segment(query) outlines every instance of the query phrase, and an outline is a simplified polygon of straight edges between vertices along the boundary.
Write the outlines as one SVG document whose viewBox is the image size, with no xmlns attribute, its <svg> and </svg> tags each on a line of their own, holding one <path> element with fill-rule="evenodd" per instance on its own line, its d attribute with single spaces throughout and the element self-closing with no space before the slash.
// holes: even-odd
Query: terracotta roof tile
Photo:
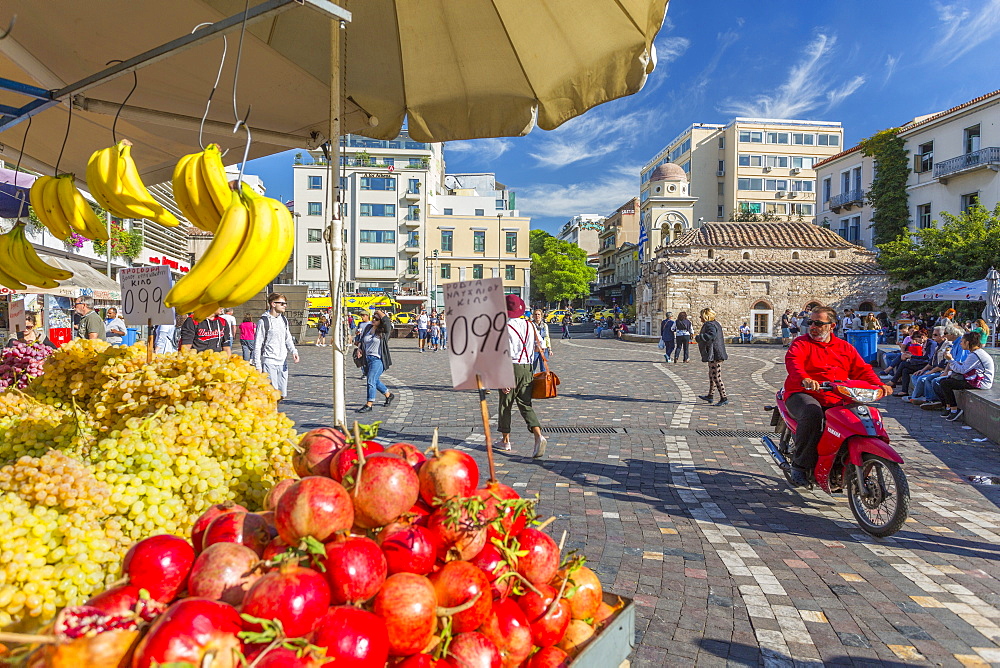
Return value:
<svg viewBox="0 0 1000 668">
<path fill-rule="evenodd" d="M 715 260 L 711 261 L 697 260 L 685 260 L 665 258 L 657 261 L 656 273 L 716 275 L 798 275 L 821 276 L 844 275 L 880 275 L 886 273 L 874 262 L 845 262 L 801 261 L 776 262 Z"/>
<path fill-rule="evenodd" d="M 687 246 L 721 248 L 821 248 L 825 249 L 838 248 L 864 249 L 845 240 L 837 234 L 828 229 L 807 222 L 757 222 L 753 223 L 729 222 L 705 223 L 699 228 L 689 231 L 673 242 L 665 245 L 669 250 Z"/>
<path fill-rule="evenodd" d="M 817 163 L 814 163 L 813 168 L 814 170 L 819 167 L 826 164 L 836 160 L 844 156 L 860 150 L 860 145 L 857 145 L 849 149 L 843 151 L 827 158 Z"/>
</svg>

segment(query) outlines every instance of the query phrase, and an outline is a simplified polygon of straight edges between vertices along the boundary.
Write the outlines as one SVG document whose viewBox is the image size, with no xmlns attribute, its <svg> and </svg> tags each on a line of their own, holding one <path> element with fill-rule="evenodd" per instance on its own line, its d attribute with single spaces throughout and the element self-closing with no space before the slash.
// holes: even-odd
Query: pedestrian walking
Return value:
<svg viewBox="0 0 1000 668">
<path fill-rule="evenodd" d="M 447 350 L 448 332 L 446 318 L 444 311 L 442 311 L 439 316 L 439 322 L 441 342 L 441 350 Z"/>
<path fill-rule="evenodd" d="M 538 332 L 543 343 L 542 347 L 544 352 L 536 352 L 533 357 L 532 369 L 533 373 L 541 373 L 544 369 L 544 364 L 543 357 L 545 361 L 551 356 L 551 344 L 549 326 L 545 321 L 542 312 L 536 309 L 533 313 L 532 318 L 532 323 Z"/>
<path fill-rule="evenodd" d="M 416 325 L 418 337 L 418 349 L 420 353 L 424 352 L 428 338 L 429 318 L 425 309 L 424 308 L 416 319 Z"/>
<path fill-rule="evenodd" d="M 532 407 L 532 391 L 533 377 L 531 361 L 533 352 L 541 350 L 544 345 L 536 328 L 528 321 L 521 317 L 526 309 L 523 300 L 517 295 L 510 294 L 505 297 L 508 319 L 506 328 L 514 374 L 515 387 L 501 389 L 499 399 L 498 430 L 501 434 L 503 450 L 511 451 L 510 436 L 512 411 L 515 403 L 528 429 L 535 437 L 533 458 L 542 458 L 545 454 L 547 439 L 542 435 L 540 423 Z"/>
<path fill-rule="evenodd" d="M 124 337 L 127 333 L 126 325 L 123 319 L 119 317 L 116 307 L 109 307 L 106 312 L 105 326 L 106 336 L 106 341 L 113 345 L 122 345 Z"/>
<path fill-rule="evenodd" d="M 228 335 L 228 323 L 221 318 L 223 308 L 219 307 L 210 317 L 198 321 L 189 313 L 181 327 L 181 332 L 179 342 L 179 352 L 185 352 L 192 349 L 196 352 L 212 351 L 230 353 L 232 340 Z"/>
<path fill-rule="evenodd" d="M 435 351 L 439 350 L 440 342 L 440 327 L 435 317 L 431 322 L 429 329 L 430 350 Z"/>
<path fill-rule="evenodd" d="M 326 337 L 329 330 L 329 323 L 325 315 L 321 315 L 317 323 L 317 336 L 316 345 L 322 347 L 326 347 Z"/>
<path fill-rule="evenodd" d="M 803 319 L 800 315 L 793 313 L 790 318 L 790 325 L 789 330 L 791 339 L 798 337 L 801 331 L 801 324 Z"/>
<path fill-rule="evenodd" d="M 562 329 L 562 339 L 571 339 L 570 328 L 571 323 L 572 325 L 572 320 L 571 315 L 567 314 L 562 317 L 561 321 Z"/>
<path fill-rule="evenodd" d="M 239 327 L 239 332 L 243 359 L 248 362 L 253 363 L 254 345 L 256 326 L 249 314 L 245 314 L 243 320 Z"/>
<path fill-rule="evenodd" d="M 76 299 L 74 305 L 76 312 L 80 317 L 77 331 L 80 338 L 105 340 L 106 336 L 105 324 L 104 321 L 94 309 L 94 301 L 92 296 L 84 295 Z"/>
<path fill-rule="evenodd" d="M 238 327 L 235 316 L 233 315 L 234 311 L 232 308 L 224 308 L 221 318 L 226 321 L 229 326 L 229 337 L 231 341 L 235 341 Z"/>
<path fill-rule="evenodd" d="M 280 391 L 282 401 L 287 398 L 287 387 L 288 369 L 287 358 L 290 353 L 295 364 L 299 362 L 299 356 L 293 339 L 285 312 L 287 308 L 287 300 L 284 294 L 272 293 L 267 298 L 269 308 L 257 321 L 254 340 L 253 363 L 256 368 L 268 375 L 273 386 Z"/>
<path fill-rule="evenodd" d="M 716 314 L 711 308 L 704 308 L 700 313 L 700 318 L 703 324 L 700 332 L 696 339 L 703 362 L 708 363 L 709 389 L 707 395 L 699 395 L 699 398 L 712 404 L 714 389 L 718 390 L 720 398 L 715 406 L 723 406 L 728 404 L 728 397 L 721 376 L 721 363 L 728 359 L 725 346 L 724 334 L 721 326 L 716 320 Z"/>
<path fill-rule="evenodd" d="M 791 337 L 791 318 L 792 314 L 790 309 L 786 309 L 780 319 L 781 337 L 781 342 L 784 347 L 788 347 Z"/>
<path fill-rule="evenodd" d="M 676 343 L 676 336 L 674 331 L 675 323 L 672 317 L 672 312 L 667 311 L 665 319 L 661 323 L 661 347 L 663 350 L 666 363 L 670 363 Z"/>
<path fill-rule="evenodd" d="M 365 356 L 367 375 L 367 398 L 366 403 L 354 412 L 361 413 L 372 412 L 376 393 L 381 393 L 385 397 L 383 407 L 389 407 L 395 398 L 381 379 L 382 373 L 392 365 L 389 349 L 389 339 L 393 325 L 390 318 L 382 311 L 377 310 L 372 314 L 371 323 L 364 323 L 360 328 L 355 343 Z"/>
<path fill-rule="evenodd" d="M 686 312 L 680 312 L 674 326 L 675 340 L 676 347 L 675 348 L 673 360 L 676 365 L 683 352 L 683 363 L 689 362 L 689 347 L 693 332 L 693 326 L 688 317 Z"/>
</svg>

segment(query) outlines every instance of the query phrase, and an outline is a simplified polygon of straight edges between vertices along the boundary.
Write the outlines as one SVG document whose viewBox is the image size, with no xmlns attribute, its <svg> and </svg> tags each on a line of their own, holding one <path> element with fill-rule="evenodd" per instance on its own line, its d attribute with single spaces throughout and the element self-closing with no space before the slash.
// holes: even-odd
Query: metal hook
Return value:
<svg viewBox="0 0 1000 668">
<path fill-rule="evenodd" d="M 228 49 L 228 40 L 226 35 L 223 35 L 224 46 L 218 69 L 216 78 L 206 104 L 205 110 L 200 123 L 198 141 L 201 149 L 205 150 L 203 138 L 204 125 L 207 119 L 213 98 L 219 84 L 227 55 Z M 211 21 L 197 24 L 191 31 L 192 34 L 202 27 L 212 25 Z"/>
<path fill-rule="evenodd" d="M 252 110 L 252 105 L 250 105 L 244 118 L 238 121 L 235 126 L 233 131 L 234 135 L 241 127 L 247 132 L 247 139 L 237 181 L 237 189 L 241 188 L 244 171 L 248 157 L 249 151 L 252 141 L 251 131 L 248 122 L 249 117 Z"/>
<path fill-rule="evenodd" d="M 10 22 L 8 26 L 0 36 L 0 41 L 8 37 L 12 31 L 16 21 L 18 15 L 14 14 L 16 15 L 12 15 Z"/>
<path fill-rule="evenodd" d="M 137 71 L 133 70 L 134 83 L 132 88 L 124 100 L 116 113 L 112 127 L 113 140 L 116 145 L 118 142 L 116 128 L 122 110 L 136 89 L 138 84 Z M 117 59 L 106 62 L 106 67 L 118 63 L 123 63 L 124 61 Z"/>
</svg>

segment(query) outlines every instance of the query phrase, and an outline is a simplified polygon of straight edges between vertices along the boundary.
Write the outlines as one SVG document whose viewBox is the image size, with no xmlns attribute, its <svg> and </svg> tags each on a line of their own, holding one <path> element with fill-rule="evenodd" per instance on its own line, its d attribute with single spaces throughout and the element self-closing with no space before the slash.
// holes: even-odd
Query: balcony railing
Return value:
<svg viewBox="0 0 1000 668">
<path fill-rule="evenodd" d="M 934 178 L 945 178 L 953 174 L 990 165 L 1000 165 L 1000 147 L 988 147 L 934 164 Z"/>
<path fill-rule="evenodd" d="M 420 222 L 420 213 L 412 213 L 405 216 L 404 220 L 410 222 Z"/>
<path fill-rule="evenodd" d="M 850 206 L 856 204 L 863 204 L 865 194 L 863 190 L 858 189 L 835 195 L 830 198 L 830 209 L 838 209 L 846 206 Z"/>
</svg>

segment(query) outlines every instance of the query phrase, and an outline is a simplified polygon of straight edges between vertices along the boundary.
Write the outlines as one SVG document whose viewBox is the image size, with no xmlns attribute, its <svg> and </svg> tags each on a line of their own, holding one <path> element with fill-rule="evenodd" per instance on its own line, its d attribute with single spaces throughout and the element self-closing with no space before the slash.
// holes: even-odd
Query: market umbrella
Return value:
<svg viewBox="0 0 1000 668">
<path fill-rule="evenodd" d="M 987 289 L 987 279 L 982 279 L 977 281 L 967 282 L 956 280 L 950 280 L 925 288 L 907 293 L 901 296 L 901 301 L 981 301 L 986 299 Z"/>
</svg>

